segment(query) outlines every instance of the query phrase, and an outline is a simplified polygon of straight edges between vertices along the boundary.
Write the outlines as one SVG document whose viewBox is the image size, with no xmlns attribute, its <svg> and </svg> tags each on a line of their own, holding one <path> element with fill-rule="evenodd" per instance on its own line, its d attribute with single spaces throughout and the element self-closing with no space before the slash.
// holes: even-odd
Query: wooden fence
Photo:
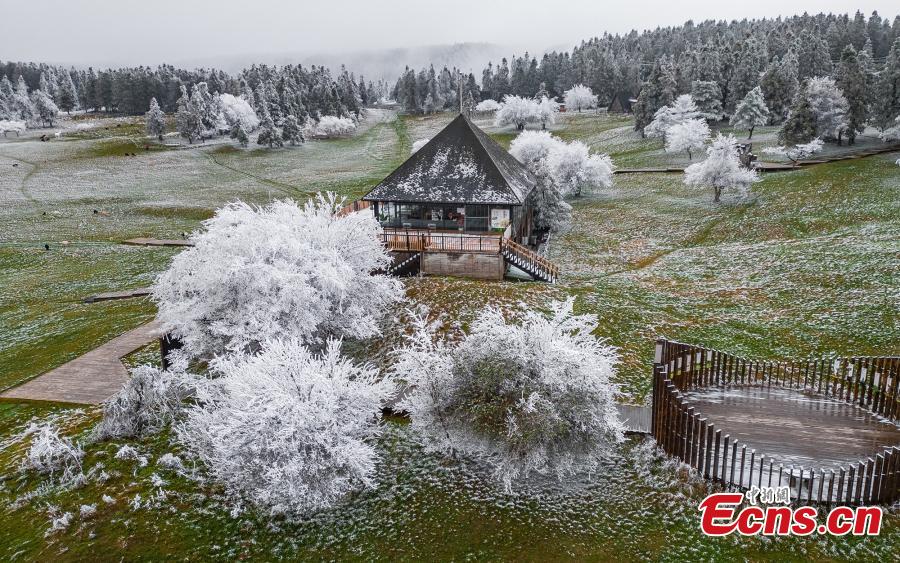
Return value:
<svg viewBox="0 0 900 563">
<path fill-rule="evenodd" d="M 400 252 L 420 252 L 425 251 L 436 252 L 459 253 L 499 254 L 501 249 L 501 234 L 483 234 L 461 233 L 407 229 L 384 229 L 381 236 L 383 242 L 388 250 Z"/>
<path fill-rule="evenodd" d="M 685 399 L 682 392 L 692 389 L 729 385 L 772 386 L 809 391 L 856 405 L 896 422 L 898 415 L 897 391 L 900 368 L 900 357 L 860 357 L 781 362 L 753 361 L 705 348 L 663 340 L 657 342 L 653 379 L 653 403 L 651 411 L 651 433 L 666 453 L 677 457 L 705 478 L 738 490 L 764 486 L 790 486 L 793 500 L 835 504 L 857 504 L 890 503 L 900 498 L 900 447 L 886 447 L 874 456 L 834 469 L 788 467 L 726 434 Z"/>
</svg>

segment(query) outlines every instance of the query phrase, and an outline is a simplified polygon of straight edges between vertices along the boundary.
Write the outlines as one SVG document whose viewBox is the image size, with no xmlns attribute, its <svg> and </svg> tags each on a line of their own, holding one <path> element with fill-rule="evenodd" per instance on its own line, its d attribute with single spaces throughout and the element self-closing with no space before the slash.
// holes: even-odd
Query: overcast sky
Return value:
<svg viewBox="0 0 900 563">
<path fill-rule="evenodd" d="M 859 0 L 852 2 L 825 0 L 752 0 L 747 3 L 717 0 L 649 0 L 633 2 L 518 0 L 503 2 L 487 0 L 385 0 L 363 1 L 335 0 L 3 0 L 0 13 L 5 21 L 0 34 L 0 60 L 24 60 L 85 65 L 150 64 L 198 61 L 252 54 L 305 53 L 328 53 L 466 42 L 488 42 L 539 53 L 548 47 L 567 48 L 602 32 L 623 32 L 679 24 L 686 20 L 733 19 L 821 12 L 854 13 L 858 8 L 868 15 L 874 10 L 892 19 L 899 10 L 897 0 Z"/>
</svg>

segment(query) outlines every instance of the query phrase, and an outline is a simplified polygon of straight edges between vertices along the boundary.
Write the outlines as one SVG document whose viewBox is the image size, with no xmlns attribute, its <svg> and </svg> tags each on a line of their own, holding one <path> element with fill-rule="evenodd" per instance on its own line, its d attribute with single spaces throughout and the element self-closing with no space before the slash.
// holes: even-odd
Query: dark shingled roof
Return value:
<svg viewBox="0 0 900 563">
<path fill-rule="evenodd" d="M 522 205 L 537 181 L 525 167 L 466 117 L 461 114 L 361 199 L 369 201 L 388 201 Z"/>
</svg>

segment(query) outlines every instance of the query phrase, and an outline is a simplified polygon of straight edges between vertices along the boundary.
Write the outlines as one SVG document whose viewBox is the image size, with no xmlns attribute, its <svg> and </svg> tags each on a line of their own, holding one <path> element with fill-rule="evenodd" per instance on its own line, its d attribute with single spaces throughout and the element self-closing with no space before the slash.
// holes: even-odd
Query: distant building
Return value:
<svg viewBox="0 0 900 563">
<path fill-rule="evenodd" d="M 401 259 L 419 259 L 421 273 L 499 279 L 504 277 L 509 261 L 536 278 L 554 282 L 556 274 L 554 266 L 527 248 L 532 239 L 533 213 L 528 197 L 538 180 L 519 162 L 461 113 L 424 146 L 363 197 L 384 229 L 384 242 L 392 252 L 404 254 Z M 518 261 L 525 263 L 531 270 L 520 267 Z"/>
<path fill-rule="evenodd" d="M 620 92 L 614 95 L 612 100 L 608 107 L 608 113 L 632 113 L 632 105 L 637 101 L 628 95 Z"/>
</svg>

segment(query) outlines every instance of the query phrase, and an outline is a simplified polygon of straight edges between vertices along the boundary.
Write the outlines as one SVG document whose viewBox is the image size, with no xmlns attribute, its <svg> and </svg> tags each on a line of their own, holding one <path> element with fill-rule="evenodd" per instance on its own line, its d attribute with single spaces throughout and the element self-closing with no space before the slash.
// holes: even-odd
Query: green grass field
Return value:
<svg viewBox="0 0 900 563">
<path fill-rule="evenodd" d="M 342 506 L 299 523 L 269 523 L 251 511 L 232 514 L 219 489 L 155 465 L 161 454 L 177 450 L 164 435 L 132 444 L 147 458 L 147 466 L 113 458 L 121 443 L 89 444 L 85 466 L 90 476 L 82 488 L 57 490 L 17 468 L 30 439 L 22 435 L 29 421 L 53 418 L 72 435 L 87 436 L 98 410 L 0 400 L 0 556 L 6 560 L 163 559 L 579 559 L 665 559 L 889 560 L 900 538 L 900 516 L 890 516 L 880 538 L 708 539 L 698 534 L 696 506 L 707 489 L 653 454 L 646 441 L 630 438 L 595 479 L 530 484 L 514 496 L 500 494 L 478 467 L 439 461 L 417 449 L 402 421 L 391 422 L 381 444 L 386 457 L 373 490 L 362 492 Z M 895 154 L 766 175 L 745 201 L 730 197 L 713 205 L 711 193 L 684 187 L 679 174 L 618 175 L 613 189 L 575 199 L 573 228 L 551 242 L 551 256 L 563 268 L 564 278 L 556 285 L 420 277 L 406 281 L 409 297 L 463 324 L 488 303 L 514 309 L 576 294 L 578 310 L 600 316 L 599 334 L 620 348 L 622 360 L 618 376 L 623 401 L 646 402 L 652 341 L 660 335 L 766 358 L 829 354 L 896 354 L 900 346 L 900 175 Z M 452 116 L 402 117 L 378 113 L 353 137 L 280 150 L 236 149 L 227 144 L 188 148 L 157 148 L 122 156 L 145 142 L 137 125 L 124 119 L 43 144 L 31 138 L 0 143 L 0 390 L 34 377 L 153 317 L 154 307 L 147 298 L 86 305 L 80 299 L 92 293 L 145 286 L 166 266 L 174 250 L 121 246 L 118 241 L 136 236 L 181 237 L 225 202 L 237 198 L 256 203 L 331 189 L 355 198 L 407 158 L 412 141 L 433 136 Z M 640 139 L 626 118 L 570 114 L 553 127 L 555 133 L 611 154 L 620 168 L 684 164 L 685 157 L 664 154 L 659 140 Z M 68 529 L 48 534 L 51 514 L 74 513 Z M 130 357 L 129 365 L 156 359 L 152 349 Z M 78 515 L 81 504 L 96 505 L 98 513 L 87 519 Z M 361 350 L 383 349 L 395 334 L 366 345 Z M 513 134 L 484 126 L 505 144 Z"/>
</svg>

